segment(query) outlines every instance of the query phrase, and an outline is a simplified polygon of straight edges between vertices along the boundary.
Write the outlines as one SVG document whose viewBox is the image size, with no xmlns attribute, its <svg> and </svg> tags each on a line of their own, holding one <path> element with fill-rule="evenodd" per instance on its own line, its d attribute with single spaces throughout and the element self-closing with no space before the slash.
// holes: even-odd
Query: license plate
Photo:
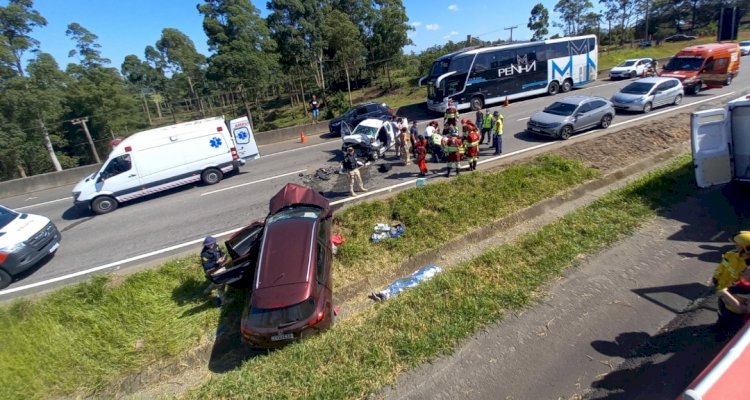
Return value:
<svg viewBox="0 0 750 400">
<path fill-rule="evenodd" d="M 51 253 L 55 251 L 59 246 L 59 243 L 60 242 L 56 243 L 49 249 L 49 253 Z"/>
<path fill-rule="evenodd" d="M 276 335 L 271 337 L 271 340 L 274 341 L 289 340 L 294 338 L 294 336 L 292 333 L 288 333 L 286 334 L 282 334 Z"/>
</svg>

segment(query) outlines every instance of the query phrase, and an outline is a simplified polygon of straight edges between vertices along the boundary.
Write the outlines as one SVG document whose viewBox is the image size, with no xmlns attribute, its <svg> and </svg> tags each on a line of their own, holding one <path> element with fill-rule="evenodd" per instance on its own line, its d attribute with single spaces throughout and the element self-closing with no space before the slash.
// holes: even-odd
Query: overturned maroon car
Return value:
<svg viewBox="0 0 750 400">
<path fill-rule="evenodd" d="M 327 329 L 333 324 L 332 288 L 331 277 L 332 254 L 330 241 L 332 213 L 328 200 L 314 190 L 306 187 L 290 183 L 270 199 L 268 217 L 262 222 L 256 222 L 239 231 L 225 242 L 233 265 L 227 272 L 213 280 L 220 283 L 227 283 L 235 287 L 251 289 L 246 301 L 241 324 L 242 337 L 250 346 L 267 348 L 280 347 Z"/>
</svg>

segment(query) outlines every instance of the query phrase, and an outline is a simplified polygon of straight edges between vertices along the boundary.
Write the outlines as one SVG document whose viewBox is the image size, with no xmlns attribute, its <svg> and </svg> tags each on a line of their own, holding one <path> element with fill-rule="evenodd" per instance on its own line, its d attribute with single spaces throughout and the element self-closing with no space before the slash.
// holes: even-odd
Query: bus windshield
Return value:
<svg viewBox="0 0 750 400">
<path fill-rule="evenodd" d="M 698 71 L 702 67 L 704 60 L 703 58 L 695 57 L 673 57 L 663 68 L 663 70 L 668 71 Z"/>
<path fill-rule="evenodd" d="M 446 59 L 442 60 L 439 60 L 434 62 L 430 71 L 430 72 L 429 76 L 434 77 L 440 76 L 441 75 L 449 71 L 450 60 Z"/>
<path fill-rule="evenodd" d="M 453 57 L 449 59 L 442 59 L 434 62 L 431 69 L 430 74 L 431 77 L 437 77 L 446 73 L 453 71 L 457 73 L 468 72 L 471 66 L 474 56 L 473 54 L 469 55 L 464 55 Z"/>
</svg>

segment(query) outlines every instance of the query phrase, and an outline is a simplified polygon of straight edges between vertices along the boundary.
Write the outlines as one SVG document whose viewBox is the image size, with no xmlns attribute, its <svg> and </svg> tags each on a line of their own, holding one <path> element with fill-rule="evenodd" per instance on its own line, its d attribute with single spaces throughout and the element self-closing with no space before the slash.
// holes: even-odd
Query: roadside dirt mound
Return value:
<svg viewBox="0 0 750 400">
<path fill-rule="evenodd" d="M 661 151 L 690 140 L 689 114 L 678 114 L 662 120 L 652 121 L 591 140 L 584 141 L 567 146 L 553 152 L 564 157 L 581 161 L 587 165 L 605 172 L 627 166 L 647 156 Z"/>
</svg>

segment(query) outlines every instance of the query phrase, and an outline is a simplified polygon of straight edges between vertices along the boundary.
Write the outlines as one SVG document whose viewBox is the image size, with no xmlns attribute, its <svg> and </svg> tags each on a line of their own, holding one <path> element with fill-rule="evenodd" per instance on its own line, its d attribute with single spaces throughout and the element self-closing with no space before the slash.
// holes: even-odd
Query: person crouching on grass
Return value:
<svg viewBox="0 0 750 400">
<path fill-rule="evenodd" d="M 201 254 L 201 260 L 204 273 L 210 282 L 209 286 L 204 290 L 204 294 L 208 294 L 217 288 L 217 296 L 216 300 L 218 306 L 229 303 L 225 299 L 226 287 L 224 284 L 218 284 L 212 281 L 210 277 L 219 275 L 226 271 L 224 265 L 226 258 L 214 237 L 209 236 L 204 239 Z"/>
</svg>

